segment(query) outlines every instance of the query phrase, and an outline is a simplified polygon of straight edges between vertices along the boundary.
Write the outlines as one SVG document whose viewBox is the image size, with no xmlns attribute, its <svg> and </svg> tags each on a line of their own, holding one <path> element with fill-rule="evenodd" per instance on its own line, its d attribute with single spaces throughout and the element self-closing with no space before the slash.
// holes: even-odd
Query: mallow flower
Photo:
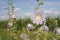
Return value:
<svg viewBox="0 0 60 40">
<path fill-rule="evenodd" d="M 33 29 L 33 25 L 29 23 L 27 25 L 27 30 L 29 30 Z"/>
<path fill-rule="evenodd" d="M 60 35 L 60 27 L 59 29 L 58 27 L 54 29 L 53 32 L 58 35 Z"/>
<path fill-rule="evenodd" d="M 14 25 L 13 24 L 12 22 L 8 22 L 8 26 L 10 27 Z"/>
<path fill-rule="evenodd" d="M 16 16 L 15 15 L 11 15 L 11 18 L 16 18 Z"/>
<path fill-rule="evenodd" d="M 28 36 L 26 35 L 28 34 L 22 33 L 20 37 L 22 40 L 27 40 Z"/>
<path fill-rule="evenodd" d="M 48 26 L 44 25 L 40 27 L 40 30 L 47 32 L 49 31 L 49 30 Z"/>
<path fill-rule="evenodd" d="M 34 24 L 35 23 L 38 25 L 43 23 L 44 20 L 45 22 L 46 18 L 43 12 L 44 11 L 37 10 L 35 10 L 35 11 L 30 17 Z"/>
</svg>

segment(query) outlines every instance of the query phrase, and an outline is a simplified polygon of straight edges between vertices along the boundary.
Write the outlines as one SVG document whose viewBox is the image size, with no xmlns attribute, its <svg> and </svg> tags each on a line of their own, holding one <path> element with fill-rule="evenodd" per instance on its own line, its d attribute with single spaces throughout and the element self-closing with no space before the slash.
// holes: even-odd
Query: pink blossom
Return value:
<svg viewBox="0 0 60 40">
<path fill-rule="evenodd" d="M 27 34 L 23 33 L 20 35 L 20 38 L 23 40 L 28 40 L 28 38 Z"/>
<path fill-rule="evenodd" d="M 8 22 L 8 26 L 10 27 L 14 25 L 13 24 L 12 22 Z"/>
<path fill-rule="evenodd" d="M 40 30 L 48 32 L 49 30 L 48 26 L 44 25 L 40 27 Z"/>
<path fill-rule="evenodd" d="M 37 10 L 33 13 L 35 14 L 30 15 L 32 16 L 30 17 L 34 24 L 35 22 L 38 26 L 38 24 L 42 24 L 44 20 L 45 22 L 46 18 L 43 12 L 44 11 Z"/>
<path fill-rule="evenodd" d="M 27 24 L 27 30 L 29 30 L 33 29 L 33 25 L 31 24 Z"/>
<path fill-rule="evenodd" d="M 11 15 L 11 18 L 16 18 L 16 16 L 15 15 Z"/>
</svg>

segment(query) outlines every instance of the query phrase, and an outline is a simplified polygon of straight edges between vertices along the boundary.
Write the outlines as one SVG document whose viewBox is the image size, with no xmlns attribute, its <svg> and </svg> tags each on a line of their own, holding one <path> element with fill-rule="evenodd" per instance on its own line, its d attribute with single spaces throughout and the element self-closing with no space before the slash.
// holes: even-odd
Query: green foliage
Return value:
<svg viewBox="0 0 60 40">
<path fill-rule="evenodd" d="M 27 28 L 27 24 L 30 23 L 34 25 L 34 27 L 37 27 L 42 25 L 37 25 L 32 23 L 32 21 L 29 18 L 25 18 L 25 19 L 19 19 L 19 20 L 15 20 L 15 22 L 14 22 L 14 26 L 17 26 L 17 29 L 16 32 L 14 34 L 16 33 L 16 35 L 14 39 L 13 36 L 12 36 L 13 34 L 12 34 L 13 31 L 7 31 L 7 28 L 8 26 L 7 25 L 8 24 L 8 20 L 5 20 L 5 21 L 0 21 L 0 40 L 15 40 L 15 38 L 17 38 L 17 40 L 21 40 L 20 35 L 23 33 L 27 34 L 29 36 L 30 40 L 53 40 L 53 37 L 55 37 L 57 40 L 60 40 L 60 36 L 59 35 L 56 35 L 52 32 L 55 27 L 60 27 L 60 18 L 50 18 L 50 17 L 48 17 L 46 18 L 46 24 L 49 27 L 50 31 L 48 32 L 37 31 L 37 28 L 34 29 L 29 31 L 26 28 Z M 55 21 L 57 20 L 57 26 Z M 38 33 L 34 34 L 35 31 Z M 25 29 L 23 30 L 23 28 Z M 15 23 L 15 22 L 17 22 Z M 15 31 L 15 30 L 14 30 Z"/>
<path fill-rule="evenodd" d="M 0 28 L 7 28 L 7 25 L 8 21 L 4 20 L 5 21 L 0 21 Z"/>
<path fill-rule="evenodd" d="M 37 6 L 36 5 L 35 10 L 39 10 L 39 6 Z"/>
<path fill-rule="evenodd" d="M 41 2 L 38 2 L 38 5 L 43 5 L 45 3 Z"/>
<path fill-rule="evenodd" d="M 46 24 L 49 28 L 51 32 L 55 27 L 60 27 L 60 18 L 53 18 L 47 17 L 46 20 Z M 26 29 L 27 24 L 30 23 L 34 25 L 34 26 L 38 26 L 35 24 L 33 24 L 31 20 L 28 18 L 23 19 L 15 20 L 15 21 L 17 25 L 16 24 L 17 28 L 17 29 L 22 30 L 22 27 L 25 27 Z M 3 20 L 5 21 L 0 21 L 0 28 L 7 28 L 8 20 Z M 56 26 L 55 20 L 57 20 L 57 24 Z M 40 26 L 42 25 L 37 25 L 39 26 Z"/>
</svg>

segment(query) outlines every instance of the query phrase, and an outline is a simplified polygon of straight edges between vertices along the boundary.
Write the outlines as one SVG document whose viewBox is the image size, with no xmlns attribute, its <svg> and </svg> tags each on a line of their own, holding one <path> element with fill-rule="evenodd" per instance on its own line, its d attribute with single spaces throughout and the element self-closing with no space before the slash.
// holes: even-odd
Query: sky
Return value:
<svg viewBox="0 0 60 40">
<path fill-rule="evenodd" d="M 15 9 L 14 10 L 15 15 L 19 18 L 21 17 L 22 18 L 26 17 L 24 16 L 28 16 L 31 15 L 34 11 L 34 7 L 38 6 L 37 5 L 37 1 L 35 0 L 13 0 L 13 4 Z M 60 15 L 59 16 L 60 12 L 60 0 L 43 0 L 44 4 L 40 6 L 40 10 L 43 10 L 46 15 L 49 16 L 47 15 L 52 16 L 54 17 L 58 15 L 59 17 Z M 9 18 L 8 17 L 8 14 L 6 9 L 5 9 L 8 5 L 8 0 L 0 0 L 0 20 L 5 19 Z"/>
</svg>

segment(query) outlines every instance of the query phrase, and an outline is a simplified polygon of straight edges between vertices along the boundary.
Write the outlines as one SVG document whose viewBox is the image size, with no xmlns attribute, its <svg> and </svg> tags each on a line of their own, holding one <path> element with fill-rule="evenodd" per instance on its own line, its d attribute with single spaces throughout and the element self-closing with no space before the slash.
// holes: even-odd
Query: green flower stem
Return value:
<svg viewBox="0 0 60 40">
<path fill-rule="evenodd" d="M 37 31 L 36 40 L 39 40 L 39 34 L 40 34 L 38 29 Z"/>
</svg>

